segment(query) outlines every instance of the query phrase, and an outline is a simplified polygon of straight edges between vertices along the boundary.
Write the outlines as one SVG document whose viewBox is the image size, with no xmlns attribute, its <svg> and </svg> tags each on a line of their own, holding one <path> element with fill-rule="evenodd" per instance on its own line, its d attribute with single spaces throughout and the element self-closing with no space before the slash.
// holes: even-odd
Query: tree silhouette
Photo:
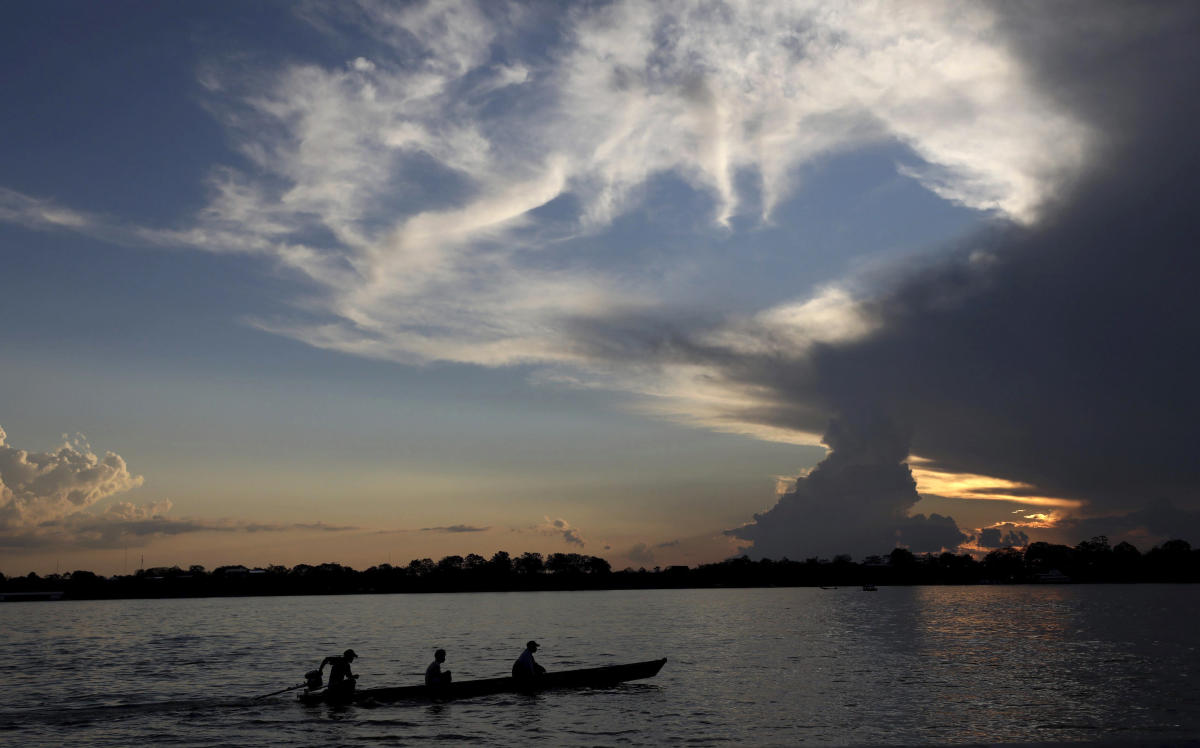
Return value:
<svg viewBox="0 0 1200 748">
<path fill-rule="evenodd" d="M 993 550 L 986 555 L 983 564 L 986 573 L 992 581 L 1013 582 L 1022 580 L 1025 576 L 1025 569 L 1023 553 L 1011 546 Z"/>
<path fill-rule="evenodd" d="M 1024 554 L 1024 562 L 1031 574 L 1042 574 L 1057 570 L 1068 574 L 1073 564 L 1074 551 L 1068 546 L 1038 541 L 1028 545 Z"/>
<path fill-rule="evenodd" d="M 513 562 L 509 554 L 505 551 L 497 551 L 487 563 L 489 568 L 492 572 L 502 576 L 508 575 L 513 570 Z"/>
<path fill-rule="evenodd" d="M 533 575 L 541 573 L 544 569 L 544 561 L 541 553 L 527 552 L 514 561 L 514 569 L 518 574 L 527 575 Z"/>
<path fill-rule="evenodd" d="M 786 559 L 753 561 L 744 555 L 716 563 L 614 572 L 606 559 L 575 553 L 524 553 L 515 558 L 501 550 L 487 560 L 477 554 L 446 556 L 436 563 L 429 558 L 413 559 L 405 568 L 382 564 L 360 572 L 338 563 L 298 564 L 290 569 L 277 565 L 252 570 L 240 565 L 223 566 L 207 573 L 202 566 L 141 568 L 135 574 L 105 578 L 84 569 L 42 577 L 33 572 L 17 577 L 0 576 L 0 592 L 23 594 L 33 599 L 61 596 L 71 599 L 184 597 L 235 595 L 270 595 L 512 590 L 606 589 L 843 585 L 869 582 L 887 584 L 933 584 L 1016 583 L 1039 581 L 1038 576 L 1058 569 L 1075 581 L 1114 582 L 1200 582 L 1200 552 L 1183 539 L 1171 539 L 1143 554 L 1127 541 L 1110 548 L 1108 538 L 1098 535 L 1073 547 L 1036 541 L 1023 550 L 1011 546 L 990 551 L 981 562 L 966 553 L 915 554 L 903 548 L 866 558 L 860 565 L 847 555 L 836 556 L 832 561 L 813 557 L 801 562 Z"/>
</svg>

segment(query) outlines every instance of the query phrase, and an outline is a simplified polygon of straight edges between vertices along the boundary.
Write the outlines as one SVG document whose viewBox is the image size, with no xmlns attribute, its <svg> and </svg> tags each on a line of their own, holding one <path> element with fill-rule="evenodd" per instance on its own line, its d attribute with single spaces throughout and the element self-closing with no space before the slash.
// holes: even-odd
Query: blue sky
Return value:
<svg viewBox="0 0 1200 748">
<path fill-rule="evenodd" d="M 44 570 L 52 562 L 109 571 L 131 545 L 156 564 L 344 562 L 355 566 L 464 552 L 580 551 L 608 557 L 616 566 L 716 561 L 741 548 L 796 556 L 838 553 L 803 531 L 729 533 L 799 490 L 794 479 L 826 457 L 829 423 L 850 420 L 825 387 L 766 385 L 749 371 L 770 361 L 812 372 L 826 351 L 850 349 L 892 328 L 879 309 L 904 277 L 947 262 L 965 261 L 979 274 L 1004 255 L 983 237 L 1036 230 L 1097 153 L 1101 128 L 1044 89 L 996 6 L 928 3 L 869 6 L 830 4 L 254 3 L 51 2 L 8 6 L 1 11 L 0 203 L 2 407 L 4 573 Z M 1085 508 L 1089 499 L 1017 470 L 904 444 L 889 460 L 901 486 L 870 533 L 836 536 L 850 554 L 886 553 L 890 544 L 969 549 L 985 527 L 1032 533 Z"/>
</svg>

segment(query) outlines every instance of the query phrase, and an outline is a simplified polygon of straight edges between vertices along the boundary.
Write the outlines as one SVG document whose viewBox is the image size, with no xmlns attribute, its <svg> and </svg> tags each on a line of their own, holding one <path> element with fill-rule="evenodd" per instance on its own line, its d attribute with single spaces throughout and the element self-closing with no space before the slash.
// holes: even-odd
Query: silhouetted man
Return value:
<svg viewBox="0 0 1200 748">
<path fill-rule="evenodd" d="M 428 688 L 435 689 L 441 688 L 449 685 L 451 681 L 451 671 L 442 671 L 441 667 L 446 659 L 446 653 L 444 649 L 438 649 L 435 653 L 434 661 L 428 666 L 425 675 L 425 683 Z"/>
<path fill-rule="evenodd" d="M 346 693 L 352 693 L 355 687 L 356 676 L 351 672 L 351 662 L 358 657 L 353 649 L 346 649 L 342 656 L 328 656 L 322 662 L 320 668 L 322 672 L 327 664 L 331 665 L 331 669 L 327 688 L 327 692 L 331 694 Z"/>
<path fill-rule="evenodd" d="M 528 641 L 526 648 L 515 662 L 512 668 L 512 676 L 517 679 L 526 680 L 536 678 L 546 672 L 544 668 L 537 663 L 534 658 L 534 653 L 538 650 L 539 646 L 535 641 Z"/>
</svg>

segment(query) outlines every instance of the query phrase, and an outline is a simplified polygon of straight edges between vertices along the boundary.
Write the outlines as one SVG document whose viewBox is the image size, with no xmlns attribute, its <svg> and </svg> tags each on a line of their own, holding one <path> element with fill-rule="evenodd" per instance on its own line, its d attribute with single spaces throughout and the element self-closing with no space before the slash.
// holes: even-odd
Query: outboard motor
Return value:
<svg viewBox="0 0 1200 748">
<path fill-rule="evenodd" d="M 307 672 L 305 675 L 306 686 L 306 690 L 311 691 L 317 690 L 323 687 L 322 670 L 316 669 Z"/>
</svg>

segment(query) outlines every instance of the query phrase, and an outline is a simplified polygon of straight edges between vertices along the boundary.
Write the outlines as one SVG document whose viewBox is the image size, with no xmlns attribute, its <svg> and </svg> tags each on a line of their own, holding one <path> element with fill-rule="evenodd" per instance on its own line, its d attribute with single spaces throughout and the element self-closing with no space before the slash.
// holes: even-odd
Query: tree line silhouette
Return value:
<svg viewBox="0 0 1200 748">
<path fill-rule="evenodd" d="M 1169 540 L 1144 554 L 1127 541 L 1111 547 L 1106 536 L 1098 536 L 1073 546 L 1034 542 L 1023 549 L 1011 546 L 992 550 L 981 559 L 965 553 L 915 554 L 902 548 L 855 563 L 848 554 L 826 559 L 752 561 L 744 556 L 694 567 L 678 566 L 615 570 L 602 558 L 572 553 L 543 554 L 530 552 L 515 556 L 501 550 L 488 559 L 476 554 L 447 556 L 436 562 L 429 558 L 415 559 L 405 566 L 379 565 L 360 571 L 335 563 L 249 569 L 243 566 L 222 566 L 208 572 L 203 566 L 142 568 L 134 574 L 105 577 L 83 570 L 41 577 L 36 574 L 7 578 L 0 574 L 0 595 L 58 591 L 66 599 L 92 599 L 281 595 L 735 587 L 948 584 L 1010 584 L 1048 582 L 1117 583 L 1158 582 L 1200 582 L 1200 552 L 1184 540 Z"/>
</svg>

